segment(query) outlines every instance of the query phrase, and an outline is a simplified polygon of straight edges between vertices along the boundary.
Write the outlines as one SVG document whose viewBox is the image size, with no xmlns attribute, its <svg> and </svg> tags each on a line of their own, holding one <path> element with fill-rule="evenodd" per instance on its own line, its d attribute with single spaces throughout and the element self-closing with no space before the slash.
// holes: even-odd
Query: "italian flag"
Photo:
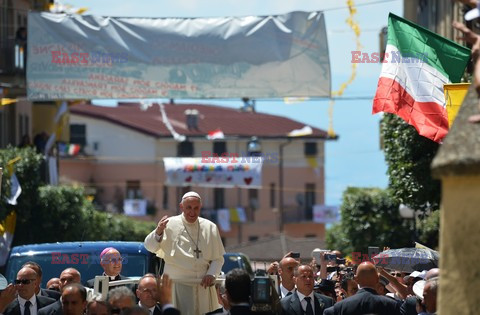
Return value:
<svg viewBox="0 0 480 315">
<path fill-rule="evenodd" d="M 448 121 L 443 88 L 446 83 L 459 83 L 470 56 L 470 50 L 409 21 L 390 13 L 388 25 L 388 37 L 384 61 L 375 97 L 373 103 L 373 114 L 380 112 L 392 113 L 398 115 L 409 124 L 414 126 L 420 135 L 440 143 L 448 131 Z"/>
</svg>

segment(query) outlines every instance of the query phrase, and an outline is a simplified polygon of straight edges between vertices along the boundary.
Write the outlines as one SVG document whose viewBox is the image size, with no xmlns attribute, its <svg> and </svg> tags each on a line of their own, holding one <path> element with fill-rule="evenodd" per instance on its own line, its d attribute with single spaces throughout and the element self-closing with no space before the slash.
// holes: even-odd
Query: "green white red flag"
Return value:
<svg viewBox="0 0 480 315">
<path fill-rule="evenodd" d="M 459 83 L 470 57 L 469 49 L 445 38 L 409 21 L 390 13 L 389 17 L 387 46 L 376 93 L 373 103 L 373 113 L 384 112 L 396 114 L 416 129 L 419 134 L 439 143 L 448 132 L 448 122 L 443 89 L 445 83 Z"/>
</svg>

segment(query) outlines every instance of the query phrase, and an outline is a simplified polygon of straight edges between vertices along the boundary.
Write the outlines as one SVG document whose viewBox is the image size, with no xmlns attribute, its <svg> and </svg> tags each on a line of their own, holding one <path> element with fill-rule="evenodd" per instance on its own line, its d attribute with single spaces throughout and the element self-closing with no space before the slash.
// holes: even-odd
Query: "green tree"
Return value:
<svg viewBox="0 0 480 315">
<path fill-rule="evenodd" d="M 15 165 L 14 171 L 22 188 L 22 192 L 18 200 L 18 204 L 14 206 L 7 204 L 4 198 L 0 199 L 0 220 L 13 210 L 17 212 L 17 222 L 14 236 L 13 245 L 52 242 L 100 240 L 143 241 L 144 237 L 155 228 L 156 224 L 152 222 L 142 222 L 120 215 L 114 215 L 96 210 L 90 201 L 86 200 L 83 188 L 64 186 L 45 186 L 40 177 L 40 166 L 42 162 L 42 157 L 36 153 L 34 149 L 27 148 L 23 149 L 9 147 L 5 150 L 0 150 L 0 165 L 5 169 L 7 162 L 15 158 L 21 157 Z M 10 195 L 10 174 L 8 169 L 2 181 L 2 198 Z"/>
<path fill-rule="evenodd" d="M 393 198 L 399 203 L 403 203 L 413 209 L 425 211 L 429 208 L 435 210 L 439 208 L 441 190 L 439 181 L 432 178 L 430 169 L 430 165 L 438 149 L 439 144 L 429 139 L 419 135 L 413 126 L 409 125 L 396 115 L 389 114 L 385 114 L 381 123 L 381 133 L 384 145 L 384 152 L 386 161 L 388 168 L 387 173 L 389 177 L 389 189 Z"/>
<path fill-rule="evenodd" d="M 390 114 L 384 114 L 381 125 L 381 133 L 383 140 L 385 157 L 388 168 L 389 182 L 389 190 L 392 196 L 397 202 L 405 204 L 411 208 L 422 212 L 417 223 L 419 239 L 424 244 L 434 248 L 438 246 L 439 220 L 439 207 L 441 196 L 441 188 L 440 181 L 432 178 L 430 168 L 431 163 L 439 148 L 439 144 L 418 134 L 414 127 L 408 124 L 396 115 Z"/>
<path fill-rule="evenodd" d="M 343 201 L 341 207 L 341 223 L 327 231 L 327 244 L 330 249 L 338 249 L 346 253 L 357 252 L 368 253 L 368 246 L 377 246 L 381 248 L 386 245 L 393 248 L 411 246 L 413 232 L 410 223 L 399 216 L 398 203 L 391 198 L 387 190 L 375 188 L 364 188 L 348 187 L 343 194 Z"/>
<path fill-rule="evenodd" d="M 439 242 L 439 236 L 440 214 L 440 210 L 436 210 L 438 211 L 434 211 L 427 216 L 418 220 L 417 226 L 418 228 L 418 237 L 420 242 L 425 245 L 433 249 L 437 249 Z"/>
</svg>

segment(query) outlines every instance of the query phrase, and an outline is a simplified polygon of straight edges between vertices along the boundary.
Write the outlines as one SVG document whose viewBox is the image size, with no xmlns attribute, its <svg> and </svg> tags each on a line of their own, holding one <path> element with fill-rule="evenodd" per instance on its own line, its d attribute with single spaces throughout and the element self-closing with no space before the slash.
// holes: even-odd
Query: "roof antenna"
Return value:
<svg viewBox="0 0 480 315">
<path fill-rule="evenodd" d="M 247 97 L 243 97 L 242 99 L 243 103 L 244 103 L 242 108 L 241 109 L 242 111 L 249 112 L 255 112 L 255 107 L 256 101 L 254 100 L 249 100 L 251 99 Z"/>
</svg>

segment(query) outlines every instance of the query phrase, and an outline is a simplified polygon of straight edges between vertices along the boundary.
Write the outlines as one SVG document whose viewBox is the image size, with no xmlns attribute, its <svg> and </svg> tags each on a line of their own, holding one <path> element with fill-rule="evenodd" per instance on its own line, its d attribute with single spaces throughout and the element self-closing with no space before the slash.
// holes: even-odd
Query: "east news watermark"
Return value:
<svg viewBox="0 0 480 315">
<path fill-rule="evenodd" d="M 117 255 L 106 254 L 101 257 L 97 254 L 81 253 L 70 253 L 52 252 L 51 256 L 52 256 L 51 264 L 79 265 L 94 264 L 107 264 L 111 263 L 114 264 L 120 262 L 123 264 L 128 264 L 128 255 L 123 255 L 120 257 Z"/>
<path fill-rule="evenodd" d="M 69 53 L 58 50 L 55 51 L 51 51 L 51 63 L 55 64 L 70 65 L 98 65 L 100 64 L 105 65 L 109 65 L 128 62 L 128 53 L 117 53 L 91 52 L 77 52 Z"/>
<path fill-rule="evenodd" d="M 225 164 L 232 163 L 268 163 L 275 164 L 279 162 L 279 154 L 274 152 L 258 153 L 259 154 L 250 155 L 246 152 L 224 152 L 219 154 L 211 151 L 201 151 L 201 163 Z"/>
<path fill-rule="evenodd" d="M 409 53 L 397 51 L 393 51 L 384 53 L 375 52 L 371 53 L 359 51 L 351 51 L 351 63 L 414 63 L 427 63 L 428 59 L 428 53 Z"/>
</svg>

